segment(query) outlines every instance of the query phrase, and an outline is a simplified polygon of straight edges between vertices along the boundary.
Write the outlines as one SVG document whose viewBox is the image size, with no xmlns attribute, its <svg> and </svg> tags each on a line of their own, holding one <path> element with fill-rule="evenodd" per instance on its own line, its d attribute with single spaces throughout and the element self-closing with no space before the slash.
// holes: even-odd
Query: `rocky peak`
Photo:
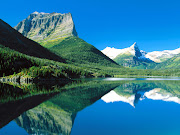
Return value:
<svg viewBox="0 0 180 135">
<path fill-rule="evenodd" d="M 67 13 L 63 14 L 59 13 L 52 12 L 54 13 L 48 13 L 40 12 L 34 11 L 36 12 L 31 13 L 27 18 L 19 23 L 15 28 L 17 30 L 25 36 L 35 41 L 39 42 L 43 42 L 52 40 L 56 40 L 60 38 L 63 38 L 73 36 L 78 36 L 75 27 L 72 17 L 71 13 Z"/>
<path fill-rule="evenodd" d="M 141 57 L 142 55 L 142 54 L 136 42 L 131 46 L 130 47 L 131 51 L 133 55 L 137 57 Z"/>
<path fill-rule="evenodd" d="M 112 59 L 116 58 L 118 55 L 124 55 L 122 54 L 132 55 L 136 57 L 140 57 L 144 54 L 141 53 L 141 51 L 137 45 L 136 41 L 134 44 L 127 48 L 123 49 L 117 49 L 113 47 L 111 48 L 112 47 L 107 47 L 103 50 L 102 51 L 103 53 Z"/>
</svg>

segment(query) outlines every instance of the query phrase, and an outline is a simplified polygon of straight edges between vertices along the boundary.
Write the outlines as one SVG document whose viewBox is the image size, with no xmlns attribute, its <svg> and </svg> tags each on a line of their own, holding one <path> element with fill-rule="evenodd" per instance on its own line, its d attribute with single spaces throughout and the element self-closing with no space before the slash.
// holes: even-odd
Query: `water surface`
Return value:
<svg viewBox="0 0 180 135">
<path fill-rule="evenodd" d="M 180 118 L 179 116 L 180 112 L 180 82 L 179 78 L 105 78 L 107 79 L 84 80 L 73 83 L 61 85 L 62 86 L 43 87 L 43 89 L 47 88 L 48 93 L 36 94 L 41 90 L 39 89 L 30 96 L 27 94 L 21 98 L 14 99 L 12 95 L 9 102 L 4 99 L 8 96 L 2 97 L 3 101 L 0 105 L 0 134 L 4 135 L 19 134 L 17 135 L 34 134 L 50 134 L 77 135 L 120 135 L 180 135 L 180 130 L 179 126 Z M 4 84 L 0 91 L 5 90 L 4 88 L 11 87 Z M 57 91 L 53 94 L 53 87 Z M 6 95 L 10 94 L 6 91 Z M 22 91 L 24 92 L 23 88 L 21 87 Z M 50 93 L 48 89 L 51 89 Z"/>
</svg>

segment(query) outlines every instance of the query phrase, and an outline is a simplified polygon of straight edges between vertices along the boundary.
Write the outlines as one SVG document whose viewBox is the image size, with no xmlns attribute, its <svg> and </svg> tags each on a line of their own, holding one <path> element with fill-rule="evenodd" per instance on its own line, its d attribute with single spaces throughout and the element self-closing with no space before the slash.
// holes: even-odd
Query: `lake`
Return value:
<svg viewBox="0 0 180 135">
<path fill-rule="evenodd" d="M 180 78 L 106 78 L 102 79 L 90 79 L 78 80 L 74 82 L 61 84 L 54 84 L 49 83 L 49 85 L 39 84 L 29 84 L 23 85 L 13 84 L 0 84 L 1 95 L 0 98 L 0 135 L 26 135 L 31 134 L 54 135 L 58 134 L 67 135 L 180 135 L 180 129 L 179 125 L 180 121 Z"/>
</svg>

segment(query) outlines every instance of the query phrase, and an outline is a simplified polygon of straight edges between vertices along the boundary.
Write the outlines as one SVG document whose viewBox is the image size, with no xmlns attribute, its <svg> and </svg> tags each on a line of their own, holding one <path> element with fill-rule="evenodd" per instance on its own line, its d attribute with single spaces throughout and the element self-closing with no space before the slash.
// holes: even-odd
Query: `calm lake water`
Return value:
<svg viewBox="0 0 180 135">
<path fill-rule="evenodd" d="M 104 78 L 106 79 L 86 80 L 80 80 L 76 82 L 58 85 L 45 86 L 41 84 L 37 86 L 33 85 L 23 86 L 3 84 L 0 85 L 1 93 L 5 96 L 1 96 L 0 111 L 0 135 L 26 135 L 31 134 L 54 135 L 58 134 L 67 135 L 180 135 L 180 78 Z M 28 89 L 34 90 L 28 93 Z M 51 91 L 57 91 L 54 93 Z"/>
</svg>

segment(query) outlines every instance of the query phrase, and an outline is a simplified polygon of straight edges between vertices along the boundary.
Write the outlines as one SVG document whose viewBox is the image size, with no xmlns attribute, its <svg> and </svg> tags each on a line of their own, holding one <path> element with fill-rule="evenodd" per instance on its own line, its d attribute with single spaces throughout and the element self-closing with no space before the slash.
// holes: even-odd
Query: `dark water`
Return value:
<svg viewBox="0 0 180 135">
<path fill-rule="evenodd" d="M 180 82 L 179 78 L 134 78 L 128 78 L 124 79 L 120 78 L 89 80 L 80 80 L 76 82 L 57 85 L 52 85 L 48 86 L 31 84 L 24 86 L 1 84 L 0 123 L 0 135 L 10 135 L 15 134 L 19 135 L 34 134 L 53 135 L 51 134 L 76 135 L 180 135 Z"/>
</svg>

